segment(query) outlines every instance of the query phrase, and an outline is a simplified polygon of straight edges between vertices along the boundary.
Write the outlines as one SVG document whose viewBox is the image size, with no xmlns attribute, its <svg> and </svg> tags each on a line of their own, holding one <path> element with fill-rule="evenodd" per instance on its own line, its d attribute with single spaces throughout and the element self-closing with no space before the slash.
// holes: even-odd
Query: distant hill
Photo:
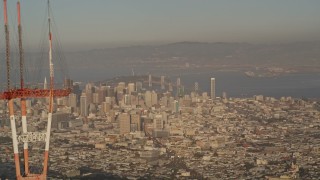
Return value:
<svg viewBox="0 0 320 180">
<path fill-rule="evenodd" d="M 149 72 L 155 72 L 185 70 L 185 69 L 192 70 L 196 69 L 198 72 L 202 68 L 211 68 L 244 70 L 257 67 L 282 67 L 298 69 L 304 69 L 304 71 L 320 71 L 320 41 L 315 41 L 311 42 L 299 42 L 283 44 L 260 44 L 238 43 L 229 43 L 219 42 L 213 43 L 191 42 L 179 42 L 170 44 L 121 47 L 117 48 L 96 49 L 92 50 L 75 52 L 66 52 L 65 55 L 71 76 L 80 78 L 88 76 L 97 77 L 105 76 L 111 77 L 126 75 L 130 75 L 134 71 L 139 74 L 146 74 Z M 32 62 L 32 58 L 44 59 L 36 54 L 26 54 L 26 60 Z M 54 64 L 57 69 L 61 66 L 62 70 L 65 65 L 58 62 Z M 40 63 L 34 63 L 33 66 L 38 67 Z M 44 68 L 49 65 L 44 64 Z M 105 79 L 105 77 L 100 78 Z"/>
<path fill-rule="evenodd" d="M 238 43 L 225 43 L 221 42 L 215 43 L 185 42 L 181 42 L 156 46 L 136 46 L 116 48 L 101 49 L 97 49 L 89 51 L 75 52 L 66 54 L 69 63 L 79 66 L 86 66 L 98 67 L 102 65 L 131 65 L 144 63 L 165 64 L 171 63 L 174 64 L 180 64 L 183 62 L 187 62 L 195 64 L 209 64 L 211 63 L 227 65 L 252 64 L 257 65 L 291 65 L 302 66 L 304 65 L 311 66 L 315 65 L 320 67 L 320 41 L 316 41 L 312 42 L 300 42 L 285 44 L 260 44 Z"/>
</svg>

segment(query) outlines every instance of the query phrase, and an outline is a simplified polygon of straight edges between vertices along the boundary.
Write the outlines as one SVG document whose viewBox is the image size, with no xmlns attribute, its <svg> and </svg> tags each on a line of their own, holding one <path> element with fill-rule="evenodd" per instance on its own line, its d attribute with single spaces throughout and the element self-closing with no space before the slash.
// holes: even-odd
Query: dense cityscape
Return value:
<svg viewBox="0 0 320 180">
<path fill-rule="evenodd" d="M 83 84 L 66 79 L 64 84 L 65 88 L 72 88 L 72 93 L 67 97 L 55 98 L 52 124 L 50 160 L 48 177 L 60 178 L 107 179 L 316 179 L 320 176 L 319 163 L 320 144 L 319 140 L 320 116 L 320 103 L 315 100 L 286 97 L 277 98 L 260 95 L 244 98 L 228 97 L 226 91 L 220 96 L 216 94 L 216 78 L 207 79 L 211 88 L 210 92 L 200 92 L 198 82 L 188 92 L 179 78 L 173 83 L 164 76 L 158 77 L 148 75 L 142 80 L 134 81 L 134 76 L 107 83 L 91 83 Z M 2 100 L 0 104 L 1 121 L 0 172 L 0 178 L 15 178 L 15 170 L 12 148 L 11 132 L 6 101 Z M 48 113 L 48 98 L 41 99 L 29 99 L 27 101 L 28 131 L 45 131 Z M 29 144 L 30 152 L 30 169 L 36 172 L 41 170 L 42 155 L 44 144 L 38 142 Z M 16 113 L 18 135 L 22 132 L 20 113 L 18 109 Z M 16 100 L 15 105 L 17 110 L 20 106 L 20 101 Z M 48 89 L 46 80 L 43 84 L 43 89 Z"/>
<path fill-rule="evenodd" d="M 36 0 L 32 3 L 18 0 L 13 1 L 3 0 L 0 7 L 2 11 L 0 44 L 1 48 L 0 73 L 0 180 L 93 179 L 127 179 L 131 180 L 158 179 L 229 179 L 254 180 L 258 179 L 275 180 L 317 180 L 320 176 L 320 33 L 319 12 L 320 1 L 311 1 L 280 2 L 276 0 L 262 1 L 194 1 L 190 0 L 164 1 L 92 1 L 84 0 L 64 1 Z"/>
</svg>

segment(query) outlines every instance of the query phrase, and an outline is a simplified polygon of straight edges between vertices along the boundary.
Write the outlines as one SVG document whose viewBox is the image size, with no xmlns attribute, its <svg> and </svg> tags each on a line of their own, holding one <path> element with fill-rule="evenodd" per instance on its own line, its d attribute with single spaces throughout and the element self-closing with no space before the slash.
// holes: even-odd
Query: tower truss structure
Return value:
<svg viewBox="0 0 320 180">
<path fill-rule="evenodd" d="M 30 89 L 24 87 L 24 54 L 22 40 L 22 27 L 21 23 L 20 0 L 18 0 L 17 5 L 18 28 L 20 68 L 20 88 L 11 88 L 10 71 L 11 67 L 10 54 L 10 37 L 8 24 L 7 7 L 7 0 L 3 0 L 4 23 L 6 46 L 6 59 L 7 73 L 6 71 L 7 79 L 7 89 L 3 92 L 0 93 L 0 99 L 7 100 L 9 112 L 13 146 L 16 173 L 16 177 L 18 180 L 27 179 L 37 179 L 42 180 L 47 178 L 49 155 L 50 136 L 54 97 L 61 97 L 68 96 L 72 89 L 54 89 L 54 69 L 52 53 L 52 34 L 51 29 L 50 6 L 50 2 L 48 1 L 48 19 L 49 29 L 48 33 L 49 49 L 49 53 L 50 85 L 50 89 Z M 27 123 L 26 98 L 49 98 L 49 102 L 47 126 L 46 132 L 28 132 L 27 127 Z M 33 143 L 36 142 L 45 142 L 43 169 L 41 174 L 31 174 L 29 166 L 29 154 L 28 149 L 29 143 Z M 21 111 L 22 133 L 18 135 L 16 128 L 16 122 L 14 106 L 14 99 L 20 99 Z M 20 161 L 18 143 L 23 143 L 24 172 L 21 173 Z"/>
</svg>

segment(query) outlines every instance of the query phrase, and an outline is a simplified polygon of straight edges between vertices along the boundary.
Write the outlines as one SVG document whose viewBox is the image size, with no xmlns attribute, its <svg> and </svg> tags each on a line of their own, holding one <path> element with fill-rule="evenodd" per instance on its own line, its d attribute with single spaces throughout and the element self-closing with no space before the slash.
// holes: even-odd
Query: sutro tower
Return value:
<svg viewBox="0 0 320 180">
<path fill-rule="evenodd" d="M 48 33 L 49 39 L 49 51 L 50 85 L 50 89 L 30 89 L 24 87 L 24 77 L 23 73 L 24 69 L 24 55 L 22 43 L 22 32 L 20 8 L 20 0 L 17 1 L 18 27 L 19 44 L 20 70 L 20 88 L 12 88 L 10 78 L 10 68 L 11 64 L 10 57 L 10 40 L 8 23 L 7 8 L 7 0 L 3 0 L 5 33 L 6 47 L 7 85 L 7 91 L 0 93 L 0 99 L 6 99 L 8 102 L 8 107 L 9 111 L 13 145 L 15 165 L 16 171 L 16 176 L 18 180 L 27 179 L 46 179 L 47 175 L 48 165 L 49 152 L 49 148 L 51 125 L 53 109 L 53 98 L 66 96 L 70 93 L 71 89 L 54 89 L 54 68 L 52 60 L 52 39 L 50 13 L 50 5 L 48 0 L 48 17 L 49 29 Z M 36 132 L 28 132 L 27 129 L 26 106 L 25 98 L 49 98 L 49 109 L 47 125 L 47 129 L 46 133 Z M 43 165 L 43 170 L 41 174 L 33 174 L 29 171 L 28 152 L 28 143 L 41 142 L 45 142 L 44 160 Z M 21 103 L 22 130 L 22 134 L 17 135 L 15 121 L 16 123 L 14 108 L 14 99 L 20 99 Z M 24 164 L 24 171 L 22 175 L 20 168 L 19 154 L 18 143 L 23 143 Z"/>
</svg>

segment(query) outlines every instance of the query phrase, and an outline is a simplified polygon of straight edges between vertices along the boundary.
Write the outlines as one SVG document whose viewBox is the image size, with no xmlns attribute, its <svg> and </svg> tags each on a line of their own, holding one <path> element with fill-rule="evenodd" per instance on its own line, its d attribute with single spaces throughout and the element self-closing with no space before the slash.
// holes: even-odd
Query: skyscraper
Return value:
<svg viewBox="0 0 320 180">
<path fill-rule="evenodd" d="M 87 97 L 84 95 L 83 94 L 80 98 L 80 112 L 82 116 L 87 117 L 88 115 L 88 108 Z"/>
<path fill-rule="evenodd" d="M 172 92 L 173 91 L 173 87 L 171 81 L 168 85 L 168 91 Z"/>
<path fill-rule="evenodd" d="M 48 87 L 46 78 L 45 76 L 44 83 L 44 89 L 48 89 Z"/>
<path fill-rule="evenodd" d="M 72 93 L 70 94 L 69 95 L 69 106 L 75 109 L 76 109 L 77 105 L 77 98 L 76 94 Z"/>
<path fill-rule="evenodd" d="M 158 100 L 157 93 L 155 91 L 149 92 L 151 91 L 146 91 L 145 96 L 145 103 L 147 107 L 150 107 L 156 104 L 158 104 Z"/>
<path fill-rule="evenodd" d="M 194 89 L 196 93 L 197 93 L 199 89 L 199 85 L 198 82 L 195 82 Z"/>
<path fill-rule="evenodd" d="M 131 95 L 131 93 L 135 91 L 135 84 L 133 83 L 129 83 L 128 86 L 128 94 Z"/>
<path fill-rule="evenodd" d="M 158 130 L 163 129 L 163 119 L 161 114 L 156 114 L 153 120 L 153 123 L 154 129 Z"/>
<path fill-rule="evenodd" d="M 97 93 L 93 93 L 92 96 L 92 102 L 95 104 L 99 104 L 100 103 L 99 100 L 99 94 Z"/>
<path fill-rule="evenodd" d="M 127 113 L 121 113 L 118 118 L 119 118 L 120 134 L 123 134 L 130 133 L 130 115 Z"/>
<path fill-rule="evenodd" d="M 72 88 L 73 86 L 73 80 L 69 79 L 70 78 L 65 78 L 64 83 L 64 88 Z"/>
<path fill-rule="evenodd" d="M 136 92 L 141 92 L 142 88 L 142 82 L 138 81 L 137 83 L 136 81 Z"/>
<path fill-rule="evenodd" d="M 153 75 L 149 74 L 149 82 L 148 80 L 149 84 L 149 87 L 152 87 L 152 76 Z"/>
<path fill-rule="evenodd" d="M 181 86 L 181 81 L 180 77 L 178 78 L 177 79 L 177 87 Z"/>
<path fill-rule="evenodd" d="M 152 105 L 154 105 L 158 104 L 158 97 L 156 92 L 154 90 L 152 93 Z"/>
<path fill-rule="evenodd" d="M 139 114 L 131 114 L 131 124 L 135 124 L 137 129 L 135 130 L 137 131 L 141 131 L 141 119 Z M 132 129 L 131 131 L 133 131 Z"/>
<path fill-rule="evenodd" d="M 210 92 L 211 99 L 215 99 L 216 95 L 215 94 L 215 78 L 211 78 L 211 94 Z"/>
<path fill-rule="evenodd" d="M 161 76 L 161 89 L 165 89 L 165 76 Z"/>
<path fill-rule="evenodd" d="M 147 107 L 151 107 L 152 105 L 152 93 L 150 91 L 146 91 L 145 93 L 145 97 L 144 100 L 145 98 L 145 103 Z"/>
</svg>

